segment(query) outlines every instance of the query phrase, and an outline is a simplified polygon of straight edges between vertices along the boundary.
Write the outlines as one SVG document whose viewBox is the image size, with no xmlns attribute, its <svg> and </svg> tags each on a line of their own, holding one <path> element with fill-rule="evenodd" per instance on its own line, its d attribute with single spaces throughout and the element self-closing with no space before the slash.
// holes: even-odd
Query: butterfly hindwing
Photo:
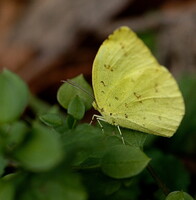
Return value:
<svg viewBox="0 0 196 200">
<path fill-rule="evenodd" d="M 171 75 L 164 67 L 160 67 L 157 71 L 155 66 L 144 70 L 139 76 L 138 74 L 135 82 L 131 82 L 131 77 L 135 74 L 130 74 L 130 79 L 126 78 L 125 82 L 119 82 L 114 88 L 114 92 L 110 91 L 110 92 L 105 103 L 105 108 L 107 112 L 112 113 L 112 117 L 114 117 L 116 123 L 123 127 L 129 128 L 153 134 L 165 136 L 170 137 L 176 130 L 181 120 L 184 113 L 184 103 L 182 97 L 180 93 L 177 85 L 175 81 Z M 110 101 L 110 99 L 114 99 L 114 96 L 118 96 L 118 97 L 118 101 Z M 121 91 L 118 95 L 117 91 Z"/>
</svg>

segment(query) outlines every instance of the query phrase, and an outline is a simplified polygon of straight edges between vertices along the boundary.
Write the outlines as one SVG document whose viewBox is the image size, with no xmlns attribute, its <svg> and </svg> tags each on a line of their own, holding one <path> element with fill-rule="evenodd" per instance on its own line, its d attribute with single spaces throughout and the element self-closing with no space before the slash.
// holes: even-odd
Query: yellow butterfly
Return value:
<svg viewBox="0 0 196 200">
<path fill-rule="evenodd" d="M 102 116 L 98 118 L 114 125 L 156 135 L 171 137 L 176 131 L 184 115 L 185 109 L 183 98 L 181 93 L 175 80 L 169 71 L 165 67 L 161 66 L 153 56 L 150 51 L 141 40 L 137 37 L 135 33 L 127 27 L 122 27 L 118 29 L 105 40 L 101 46 L 94 60 L 92 74 L 92 78 L 95 100 L 93 103 L 93 107 L 100 112 Z"/>
</svg>

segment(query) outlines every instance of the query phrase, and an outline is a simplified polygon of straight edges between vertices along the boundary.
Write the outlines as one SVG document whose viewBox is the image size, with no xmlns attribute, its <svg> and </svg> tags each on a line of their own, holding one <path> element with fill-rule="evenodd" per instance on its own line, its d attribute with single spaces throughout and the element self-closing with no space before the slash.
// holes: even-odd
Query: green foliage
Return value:
<svg viewBox="0 0 196 200">
<path fill-rule="evenodd" d="M 7 181 L 2 179 L 1 181 L 0 179 L 0 199 L 5 200 L 13 200 L 14 198 L 15 189 L 13 183 L 9 181 Z"/>
<path fill-rule="evenodd" d="M 81 75 L 69 81 L 70 83 L 65 82 L 59 89 L 57 96 L 60 105 L 68 111 L 62 110 L 56 105 L 51 106 L 47 103 L 40 100 L 35 97 L 31 96 L 27 105 L 29 92 L 25 83 L 16 75 L 8 71 L 3 71 L 0 75 L 0 94 L 2 98 L 0 100 L 0 114 L 0 199 L 5 200 L 100 200 L 137 200 L 142 199 L 171 200 L 175 199 L 182 200 L 194 199 L 188 193 L 182 192 L 172 192 L 166 195 L 161 191 L 165 189 L 159 184 L 162 182 L 172 191 L 182 190 L 194 195 L 192 174 L 185 168 L 182 161 L 184 157 L 180 157 L 184 152 L 183 156 L 189 153 L 193 155 L 195 148 L 193 144 L 194 134 L 196 130 L 195 123 L 195 95 L 194 91 L 196 79 L 190 78 L 184 78 L 181 82 L 182 90 L 185 96 L 185 100 L 187 111 L 185 118 L 174 139 L 164 139 L 136 131 L 122 128 L 121 131 L 122 137 L 117 128 L 101 121 L 102 129 L 98 123 L 94 126 L 78 121 L 84 118 L 85 112 L 91 108 L 93 98 L 87 94 L 92 95 L 92 89 L 87 83 Z M 149 163 L 156 173 L 153 176 L 156 180 L 152 178 L 152 174 L 148 173 L 149 167 Z M 23 112 L 27 106 L 32 115 Z M 192 95 L 191 99 L 187 96 Z"/>
<path fill-rule="evenodd" d="M 14 153 L 14 157 L 21 163 L 23 167 L 28 169 L 31 171 L 44 171 L 52 168 L 58 164 L 61 160 L 63 155 L 62 146 L 59 140 L 59 138 L 58 134 L 51 130 L 41 125 L 37 124 L 33 124 L 32 131 L 28 134 L 28 138 L 26 138 L 25 143 L 16 149 Z"/>
<path fill-rule="evenodd" d="M 1 124 L 14 121 L 16 119 L 21 115 L 27 105 L 28 101 L 28 90 L 26 85 L 18 76 L 7 70 L 4 70 L 0 75 L 0 124 Z"/>
<path fill-rule="evenodd" d="M 194 200 L 190 195 L 185 192 L 179 191 L 174 191 L 176 192 L 172 192 L 167 196 L 166 200 Z"/>
<path fill-rule="evenodd" d="M 41 174 L 37 174 L 28 178 L 28 185 L 23 192 L 17 194 L 17 199 L 26 200 L 36 199 L 41 200 L 52 200 L 56 199 L 61 200 L 85 200 L 87 196 L 86 192 L 81 184 L 79 177 L 71 173 L 67 174 L 62 170 L 62 169 L 58 171 L 52 171 L 49 173 Z"/>
<path fill-rule="evenodd" d="M 150 159 L 138 148 L 125 145 L 121 144 L 123 145 L 118 145 L 110 147 L 108 150 L 104 155 L 101 162 L 101 167 L 104 173 L 109 176 L 115 178 L 128 178 L 136 175 L 142 171 L 147 165 Z"/>
<path fill-rule="evenodd" d="M 171 142 L 170 147 L 173 152 L 177 151 L 182 153 L 186 153 L 192 155 L 196 152 L 196 147 L 195 143 L 196 139 L 196 133 L 195 135 L 196 129 L 196 95 L 195 91 L 196 85 L 196 75 L 184 75 L 181 79 L 180 83 L 180 87 L 184 95 L 184 99 L 186 107 L 186 110 L 185 115 L 181 124 L 178 131 L 178 134 L 176 134 L 171 138 Z M 181 148 L 179 148 L 179 144 L 181 144 Z"/>
<path fill-rule="evenodd" d="M 80 75 L 72 79 L 69 82 L 65 82 L 59 89 L 57 95 L 57 99 L 60 105 L 66 109 L 68 109 L 70 103 L 76 96 L 80 97 L 83 102 L 85 106 L 85 109 L 88 110 L 92 107 L 92 102 L 93 100 L 91 96 L 93 96 L 92 88 L 91 87 L 86 81 L 83 76 L 84 75 Z"/>
<path fill-rule="evenodd" d="M 4 172 L 4 170 L 7 164 L 7 163 L 3 156 L 1 154 L 0 156 L 0 177 Z"/>
<path fill-rule="evenodd" d="M 61 116 L 57 114 L 53 113 L 48 113 L 40 116 L 40 120 L 45 124 L 50 127 L 55 127 L 62 126 L 63 124 L 63 120 Z"/>
<path fill-rule="evenodd" d="M 151 51 L 153 51 L 154 54 L 155 48 L 155 43 L 156 45 L 155 39 L 156 41 L 156 35 L 155 31 L 148 31 L 150 30 L 146 31 L 140 32 L 137 33 L 139 37 L 140 38 L 141 38 L 148 47 L 149 49 L 150 47 Z"/>
<path fill-rule="evenodd" d="M 80 98 L 79 96 L 75 96 L 70 102 L 68 106 L 68 114 L 69 114 L 73 117 L 78 120 L 80 120 L 84 117 L 85 111 L 85 106 L 83 102 Z"/>
<path fill-rule="evenodd" d="M 152 149 L 146 153 L 152 158 L 151 165 L 156 171 L 161 179 L 170 189 L 171 190 L 176 190 L 180 188 L 180 189 L 187 190 L 189 185 L 190 185 L 190 176 L 189 174 L 183 165 L 181 161 L 174 156 L 170 154 L 169 155 L 164 153 L 159 150 L 155 149 Z M 161 166 L 160 164 L 161 162 Z"/>
</svg>

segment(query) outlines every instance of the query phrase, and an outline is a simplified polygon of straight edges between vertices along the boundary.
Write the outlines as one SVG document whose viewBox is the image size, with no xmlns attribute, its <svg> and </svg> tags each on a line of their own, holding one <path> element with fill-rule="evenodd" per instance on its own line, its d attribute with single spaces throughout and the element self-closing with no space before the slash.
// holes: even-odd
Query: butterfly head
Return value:
<svg viewBox="0 0 196 200">
<path fill-rule="evenodd" d="M 115 118 L 112 113 L 109 113 L 104 110 L 104 108 L 100 108 L 96 102 L 95 100 L 92 105 L 93 105 L 94 109 L 96 110 L 103 116 L 104 120 L 105 121 L 109 123 L 110 124 L 117 126 L 118 124 L 116 122 Z"/>
</svg>

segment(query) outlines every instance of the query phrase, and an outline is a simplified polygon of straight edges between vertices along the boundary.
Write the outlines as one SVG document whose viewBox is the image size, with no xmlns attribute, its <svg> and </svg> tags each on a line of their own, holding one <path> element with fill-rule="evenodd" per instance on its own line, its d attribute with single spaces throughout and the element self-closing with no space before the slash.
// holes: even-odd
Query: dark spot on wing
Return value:
<svg viewBox="0 0 196 200">
<path fill-rule="evenodd" d="M 125 47 L 123 43 L 121 41 L 120 43 L 121 49 L 124 49 Z"/>
<path fill-rule="evenodd" d="M 127 51 L 126 53 L 125 51 L 124 56 L 127 57 L 128 55 Z"/>
<path fill-rule="evenodd" d="M 112 72 L 114 71 L 111 65 L 104 64 L 104 67 Z"/>
<path fill-rule="evenodd" d="M 161 116 L 158 116 L 159 120 L 162 120 Z"/>
<path fill-rule="evenodd" d="M 128 118 L 128 116 L 125 112 L 125 118 Z"/>
<path fill-rule="evenodd" d="M 110 116 L 112 116 L 112 113 L 110 113 Z"/>
<path fill-rule="evenodd" d="M 105 81 L 100 81 L 100 83 L 102 83 L 104 87 L 106 86 L 104 82 Z"/>
<path fill-rule="evenodd" d="M 119 98 L 117 97 L 114 98 L 117 100 L 119 100 Z"/>
<path fill-rule="evenodd" d="M 139 99 L 141 98 L 141 95 L 140 95 L 135 92 L 133 93 L 136 98 Z"/>
<path fill-rule="evenodd" d="M 113 126 L 114 125 L 116 124 L 116 123 L 114 119 L 112 121 Z"/>
<path fill-rule="evenodd" d="M 154 86 L 155 88 L 155 92 L 158 93 L 158 88 L 157 90 L 158 84 L 156 82 Z"/>
</svg>

